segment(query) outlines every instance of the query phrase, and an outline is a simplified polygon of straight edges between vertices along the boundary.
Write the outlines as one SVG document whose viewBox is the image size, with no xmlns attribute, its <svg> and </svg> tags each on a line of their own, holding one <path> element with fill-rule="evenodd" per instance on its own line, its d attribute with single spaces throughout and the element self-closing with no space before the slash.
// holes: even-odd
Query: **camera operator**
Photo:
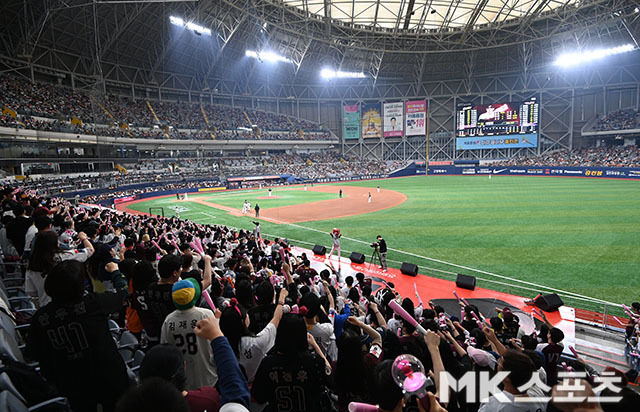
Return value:
<svg viewBox="0 0 640 412">
<path fill-rule="evenodd" d="M 376 242 L 372 244 L 373 247 L 377 247 L 380 254 L 380 262 L 381 266 L 378 268 L 383 269 L 383 273 L 387 271 L 387 261 L 386 263 L 387 248 L 386 241 L 382 238 L 381 234 L 376 237 Z"/>
</svg>

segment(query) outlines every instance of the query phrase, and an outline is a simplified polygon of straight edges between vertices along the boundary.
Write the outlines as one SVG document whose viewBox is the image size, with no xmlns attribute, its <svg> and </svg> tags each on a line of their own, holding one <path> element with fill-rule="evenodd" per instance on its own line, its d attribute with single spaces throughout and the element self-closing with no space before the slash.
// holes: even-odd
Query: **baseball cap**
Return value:
<svg viewBox="0 0 640 412">
<path fill-rule="evenodd" d="M 502 317 L 505 321 L 509 321 L 513 320 L 514 316 L 510 308 L 509 307 L 505 307 L 502 312 Z"/>
<path fill-rule="evenodd" d="M 192 308 L 200 298 L 201 292 L 200 286 L 196 280 L 192 278 L 186 278 L 188 279 L 181 280 L 175 283 L 172 288 L 172 296 L 174 304 L 178 310 L 186 310 Z"/>
<path fill-rule="evenodd" d="M 469 356 L 473 361 L 475 363 L 480 366 L 485 367 L 489 367 L 495 371 L 497 365 L 497 361 L 493 355 L 483 350 L 475 348 L 472 346 L 468 346 L 466 349 Z"/>
<path fill-rule="evenodd" d="M 43 215 L 55 214 L 55 211 L 53 211 L 44 206 L 40 206 L 33 211 L 32 216 L 35 217 Z"/>
</svg>

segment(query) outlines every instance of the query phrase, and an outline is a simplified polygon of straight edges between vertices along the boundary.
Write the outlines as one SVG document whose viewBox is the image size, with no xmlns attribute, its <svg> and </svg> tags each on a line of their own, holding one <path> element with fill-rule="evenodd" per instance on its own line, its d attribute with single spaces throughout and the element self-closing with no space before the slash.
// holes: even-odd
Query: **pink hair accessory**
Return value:
<svg viewBox="0 0 640 412">
<path fill-rule="evenodd" d="M 229 302 L 230 306 L 235 308 L 241 319 L 242 319 L 242 314 L 240 309 L 238 306 L 238 302 L 236 298 L 231 298 Z"/>
</svg>

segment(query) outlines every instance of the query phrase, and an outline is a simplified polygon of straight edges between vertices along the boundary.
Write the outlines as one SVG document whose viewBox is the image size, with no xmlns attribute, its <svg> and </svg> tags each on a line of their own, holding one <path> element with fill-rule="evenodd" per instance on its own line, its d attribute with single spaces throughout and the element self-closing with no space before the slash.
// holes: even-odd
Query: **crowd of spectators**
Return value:
<svg viewBox="0 0 640 412">
<path fill-rule="evenodd" d="M 252 159 L 234 160 L 223 162 L 223 169 L 227 175 L 234 176 L 274 174 L 283 175 L 290 175 L 301 179 L 308 180 L 339 178 L 348 178 L 369 175 L 385 175 L 406 165 L 406 162 L 399 161 L 395 162 L 390 162 L 374 160 L 364 160 L 351 156 L 344 156 L 331 152 L 302 154 L 283 154 L 273 155 L 266 159 L 256 158 Z"/>
<path fill-rule="evenodd" d="M 226 178 L 241 176 L 274 175 L 287 175 L 304 180 L 319 180 L 337 178 L 352 178 L 360 176 L 385 175 L 406 165 L 406 162 L 384 162 L 368 160 L 361 160 L 352 156 L 342 156 L 336 153 L 321 152 L 305 154 L 276 154 L 266 157 L 255 157 L 207 159 L 155 160 L 143 160 L 128 168 L 126 173 L 115 171 L 68 175 L 40 175 L 36 177 L 28 177 L 20 183 L 24 188 L 45 191 L 50 194 L 88 189 L 109 188 L 112 193 L 117 192 L 119 197 L 145 193 L 151 191 L 198 187 L 214 181 L 218 184 L 224 184 Z M 151 187 L 119 190 L 121 186 L 131 185 L 152 182 Z M 94 199 L 102 200 L 109 197 L 98 196 Z"/>
<path fill-rule="evenodd" d="M 193 140 L 224 139 L 240 139 L 244 140 L 267 139 L 273 140 L 292 139 L 316 140 L 329 138 L 330 134 L 326 128 L 308 121 L 278 114 L 243 108 L 205 104 L 194 104 L 182 102 L 150 101 L 112 95 L 94 96 L 81 92 L 74 92 L 65 87 L 42 83 L 31 83 L 23 78 L 4 75 L 0 77 L 0 108 L 7 108 L 17 113 L 16 117 L 4 112 L 0 120 L 0 126 L 79 134 L 97 134 L 101 136 Z M 83 123 L 72 121 L 75 117 Z"/>
<path fill-rule="evenodd" d="M 148 186 L 140 188 L 123 190 L 119 190 L 116 188 L 104 193 L 86 196 L 83 197 L 79 200 L 91 204 L 98 204 L 104 200 L 118 198 L 134 196 L 147 193 L 162 191 L 167 191 L 179 189 L 185 189 L 185 191 L 192 189 L 222 186 L 220 180 L 214 179 L 210 179 L 208 180 L 202 180 L 194 182 L 183 181 L 183 182 L 170 183 L 153 186 Z"/>
<path fill-rule="evenodd" d="M 41 191 L 52 194 L 79 190 L 107 188 L 114 191 L 120 186 L 132 185 L 146 183 L 153 183 L 170 182 L 187 186 L 189 180 L 196 180 L 200 181 L 211 180 L 216 174 L 216 164 L 209 164 L 206 169 L 196 167 L 171 169 L 167 167 L 162 169 L 151 169 L 129 170 L 125 173 L 116 171 L 108 172 L 98 172 L 90 174 L 76 174 L 67 176 L 59 174 L 53 175 L 42 175 L 35 177 L 28 177 L 21 182 L 22 187 Z"/>
<path fill-rule="evenodd" d="M 602 376 L 579 357 L 560 364 L 565 334 L 543 317 L 533 330 L 525 330 L 520 318 L 507 307 L 483 314 L 478 307 L 460 300 L 460 317 L 429 301 L 423 302 L 417 287 L 414 296 L 401 296 L 391 282 L 375 286 L 362 272 L 348 277 L 329 264 L 315 270 L 305 253 L 296 252 L 287 240 L 263 237 L 257 221 L 251 230 L 199 224 L 174 217 L 148 217 L 100 209 L 77 208 L 60 199 L 40 197 L 36 192 L 2 188 L 0 242 L 4 256 L 27 260 L 24 288 L 39 308 L 32 316 L 26 337 L 25 360 L 39 363 L 39 373 L 46 378 L 52 392 L 67 397 L 73 410 L 130 412 L 141 411 L 201 412 L 262 410 L 284 412 L 348 411 L 352 402 L 368 403 L 381 412 L 412 410 L 439 412 L 550 411 L 638 411 L 640 396 L 626 385 L 637 380 L 637 372 L 613 370 L 614 376 Z M 405 393 L 394 378 L 394 371 L 409 377 L 414 370 L 404 360 L 394 369 L 392 364 L 402 355 L 415 356 L 431 379 L 423 382 L 424 403 Z M 130 380 L 131 372 L 119 352 L 118 341 L 126 333 L 133 336 L 128 346 L 143 352 L 137 381 Z M 461 392 L 450 391 L 443 372 L 458 380 L 468 372 L 484 372 L 488 376 L 472 379 Z M 509 372 L 498 392 L 483 400 L 476 395 L 499 372 Z M 578 372 L 579 381 L 558 375 L 561 370 Z M 396 314 L 398 305 L 418 322 Z M 127 331 L 114 332 L 110 319 Z M 613 404 L 603 400 L 613 395 L 621 398 Z M 640 304 L 633 304 L 634 311 L 640 312 Z M 571 399 L 575 404 L 562 403 L 562 399 Z"/>
<path fill-rule="evenodd" d="M 631 129 L 640 129 L 640 112 L 636 109 L 621 109 L 598 117 L 596 123 L 592 128 L 593 131 L 611 131 Z"/>
<path fill-rule="evenodd" d="M 605 146 L 582 149 L 565 149 L 547 153 L 537 156 L 520 156 L 494 163 L 491 165 L 502 166 L 567 166 L 590 167 L 640 167 L 640 149 L 636 146 Z"/>
</svg>

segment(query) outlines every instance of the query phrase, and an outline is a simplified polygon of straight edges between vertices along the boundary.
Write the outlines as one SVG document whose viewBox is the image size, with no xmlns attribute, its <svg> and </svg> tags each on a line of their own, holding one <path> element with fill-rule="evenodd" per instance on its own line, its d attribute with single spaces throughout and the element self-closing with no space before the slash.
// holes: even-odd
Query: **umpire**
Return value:
<svg viewBox="0 0 640 412">
<path fill-rule="evenodd" d="M 386 262 L 387 248 L 386 241 L 385 241 L 380 234 L 376 238 L 379 246 L 380 258 L 380 265 L 381 263 L 380 269 L 383 269 L 383 273 L 387 271 L 387 260 Z"/>
</svg>

